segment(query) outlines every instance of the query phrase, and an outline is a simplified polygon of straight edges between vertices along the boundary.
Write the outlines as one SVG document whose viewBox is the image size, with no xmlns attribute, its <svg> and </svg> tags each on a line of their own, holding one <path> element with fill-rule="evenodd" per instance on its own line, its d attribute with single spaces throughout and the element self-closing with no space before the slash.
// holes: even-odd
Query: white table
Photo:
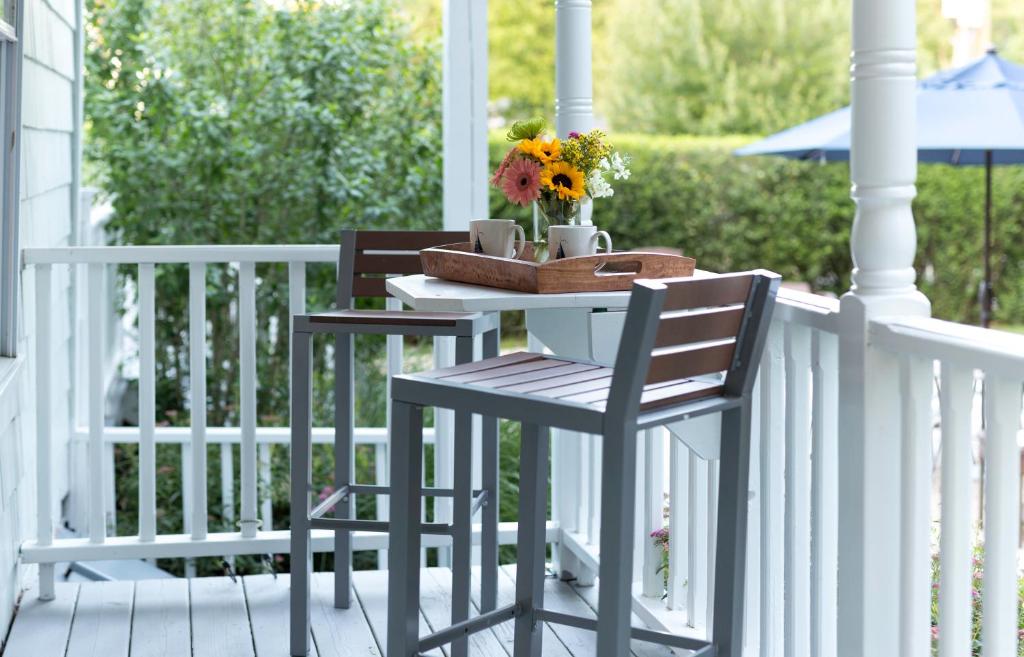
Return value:
<svg viewBox="0 0 1024 657">
<path fill-rule="evenodd" d="M 609 365 L 613 365 L 621 337 L 630 292 L 591 292 L 560 294 L 534 294 L 448 281 L 423 275 L 412 275 L 387 279 L 387 291 L 412 309 L 420 311 L 478 312 L 525 311 L 530 350 L 539 351 L 546 348 L 556 355 L 587 359 Z M 719 416 L 709 415 L 683 423 L 676 423 L 667 427 L 671 435 L 679 439 L 704 460 L 718 458 Z M 584 486 L 577 468 L 558 468 L 560 457 L 599 459 L 599 451 L 593 451 L 598 443 L 568 432 L 558 432 L 560 438 L 552 443 L 553 473 L 561 473 L 562 481 L 553 477 L 553 486 Z M 435 434 L 438 441 L 439 479 L 444 486 L 447 468 L 446 428 L 440 412 Z M 563 550 L 559 550 L 562 569 L 574 573 L 583 584 L 594 575 Z M 579 517 L 583 510 L 575 508 L 554 508 L 554 515 L 564 528 L 580 529 Z M 659 432 L 649 429 L 644 439 L 657 450 L 665 450 Z M 439 367 L 451 365 L 443 357 L 436 362 Z M 694 276 L 707 276 L 708 272 L 697 270 Z M 570 500 L 565 495 L 555 496 L 555 500 Z M 653 542 L 647 541 L 644 547 L 649 549 Z"/>
<path fill-rule="evenodd" d="M 527 331 L 553 353 L 576 358 L 586 358 L 609 364 L 614 360 L 630 295 L 629 291 L 557 294 L 533 294 L 447 281 L 423 275 L 414 275 L 387 279 L 387 290 L 413 310 L 467 312 L 526 311 Z"/>
</svg>

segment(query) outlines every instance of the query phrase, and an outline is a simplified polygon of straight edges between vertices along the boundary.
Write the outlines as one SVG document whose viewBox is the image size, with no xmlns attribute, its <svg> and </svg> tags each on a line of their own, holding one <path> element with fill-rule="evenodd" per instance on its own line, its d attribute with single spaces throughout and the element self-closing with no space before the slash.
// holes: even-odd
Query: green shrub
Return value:
<svg viewBox="0 0 1024 657">
<path fill-rule="evenodd" d="M 762 267 L 775 270 L 789 280 L 808 282 L 815 291 L 841 294 L 850 287 L 849 238 L 855 207 L 849 196 L 849 172 L 846 163 L 823 164 L 770 157 L 735 157 L 731 151 L 751 139 L 740 137 L 707 138 L 612 135 L 615 145 L 633 157 L 632 178 L 615 183 L 616 196 L 595 202 L 594 222 L 611 233 L 618 249 L 657 245 L 677 247 L 697 259 L 699 268 L 721 271 Z M 981 256 L 984 190 L 983 169 L 922 164 L 914 208 L 918 230 L 918 285 L 932 299 L 934 316 L 967 323 L 978 321 L 977 292 L 982 274 Z M 1024 170 L 1020 167 L 997 167 L 994 177 L 994 283 L 998 298 L 997 320 L 1003 323 L 1024 322 L 1024 230 Z M 510 206 L 496 189 L 491 194 L 491 216 L 516 217 L 529 226 L 530 210 Z M 494 167 L 509 144 L 497 133 L 491 138 L 491 159 Z"/>
</svg>

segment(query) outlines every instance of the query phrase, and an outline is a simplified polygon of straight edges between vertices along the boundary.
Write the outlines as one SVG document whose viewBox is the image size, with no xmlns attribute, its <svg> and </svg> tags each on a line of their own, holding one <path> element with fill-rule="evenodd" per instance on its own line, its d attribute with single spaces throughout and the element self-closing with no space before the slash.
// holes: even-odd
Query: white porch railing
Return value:
<svg viewBox="0 0 1024 657">
<path fill-rule="evenodd" d="M 38 302 L 36 324 L 37 394 L 40 401 L 37 450 L 38 499 L 37 538 L 22 545 L 22 561 L 42 564 L 41 581 L 52 582 L 52 564 L 58 561 L 142 558 L 185 558 L 288 552 L 288 530 L 273 530 L 268 490 L 271 483 L 270 450 L 273 444 L 288 445 L 289 429 L 257 427 L 256 388 L 256 262 L 288 265 L 289 312 L 306 312 L 306 264 L 337 262 L 337 246 L 188 246 L 184 247 L 79 247 L 24 250 L 24 264 L 36 268 L 36 299 L 43 300 L 49 297 L 52 268 L 66 266 L 85 269 L 86 303 L 82 304 L 84 334 L 76 337 L 87 356 L 85 380 L 89 394 L 86 417 L 77 417 L 72 446 L 83 457 L 71 466 L 82 470 L 80 491 L 89 497 L 73 520 L 88 538 L 54 539 L 51 498 L 53 481 L 51 445 L 53 432 L 47 408 L 51 372 L 48 357 L 51 338 L 49 304 Z M 240 374 L 239 427 L 230 428 L 207 427 L 205 413 L 192 413 L 189 427 L 157 427 L 155 421 L 155 349 L 163 347 L 155 341 L 155 267 L 181 263 L 189 266 L 190 400 L 206 400 L 206 266 L 230 262 L 238 267 L 239 286 L 238 311 Z M 138 266 L 139 427 L 105 427 L 104 360 L 111 303 L 105 292 L 109 279 L 108 268 L 119 265 Z M 181 444 L 182 504 L 184 534 L 157 534 L 155 446 L 159 443 Z M 137 443 L 139 447 L 139 533 L 134 536 L 114 536 L 113 444 Z M 219 472 L 225 518 L 237 518 L 241 531 L 208 532 L 207 445 L 220 444 L 222 466 Z M 373 446 L 378 479 L 383 480 L 387 465 L 387 428 L 356 428 L 355 443 Z M 387 536 L 356 531 L 353 544 L 356 550 L 384 550 Z M 402 340 L 387 340 L 389 372 L 401 370 Z M 234 504 L 233 444 L 240 445 L 241 504 Z M 313 531 L 313 550 L 333 550 L 331 531 Z M 515 523 L 504 523 L 499 530 L 499 541 L 507 544 L 515 541 Z M 314 442 L 332 441 L 332 428 L 315 429 Z M 438 473 L 449 450 L 439 445 L 433 465 Z M 426 537 L 425 547 L 442 546 L 446 537 Z M 378 505 L 379 518 L 386 518 L 386 503 Z M 434 442 L 434 431 L 427 429 L 427 443 Z"/>
<path fill-rule="evenodd" d="M 222 556 L 287 552 L 289 532 L 272 528 L 267 494 L 271 444 L 288 444 L 288 428 L 257 427 L 255 380 L 256 355 L 255 262 L 287 264 L 291 313 L 305 311 L 305 264 L 335 262 L 335 246 L 201 247 L 109 247 L 25 250 L 25 264 L 36 268 L 36 299 L 47 298 L 52 267 L 71 266 L 86 269 L 87 313 L 110 314 L 100 294 L 111 263 L 139 267 L 140 427 L 106 427 L 103 421 L 102 349 L 88 348 L 89 416 L 71 442 L 82 447 L 88 499 L 79 521 L 90 532 L 87 538 L 54 539 L 50 514 L 40 511 L 38 537 L 22 546 L 22 559 L 49 568 L 58 560 Z M 892 458 L 901 463 L 900 527 L 899 580 L 889 584 L 900 615 L 902 656 L 925 657 L 931 654 L 931 570 L 933 509 L 940 508 L 941 589 L 939 618 L 940 656 L 968 655 L 972 619 L 971 560 L 974 541 L 983 536 L 986 547 L 983 622 L 986 655 L 1016 654 L 1021 388 L 1024 377 L 1024 337 L 928 319 L 885 318 L 869 324 L 868 347 L 900 363 L 898 381 L 879 381 L 899 397 L 899 412 L 883 430 L 892 433 Z M 838 603 L 837 584 L 839 466 L 837 456 L 841 308 L 838 300 L 783 290 L 766 347 L 754 399 L 755 412 L 748 565 L 747 655 L 832 657 L 837 654 Z M 646 433 L 641 441 L 636 537 L 635 610 L 651 626 L 696 636 L 706 635 L 711 610 L 717 473 L 714 417 Z M 172 262 L 190 267 L 190 325 L 192 334 L 206 338 L 204 270 L 209 263 L 238 263 L 241 378 L 240 427 L 206 427 L 201 413 L 190 427 L 156 427 L 154 420 L 154 268 Z M 592 581 L 598 567 L 600 443 L 580 438 L 557 445 L 552 471 L 554 516 L 547 537 L 559 546 L 555 557 L 584 584 Z M 162 442 L 182 445 L 184 534 L 157 534 L 155 520 L 155 446 Z M 139 534 L 113 537 L 112 445 L 139 444 Z M 49 304 L 39 303 L 37 350 L 39 376 L 38 509 L 50 509 L 51 469 L 48 385 Z M 242 531 L 207 532 L 206 445 L 220 444 L 224 463 L 219 476 L 228 515 L 239 518 Z M 385 428 L 359 428 L 355 442 L 373 447 L 380 480 L 387 463 Z M 433 466 L 441 486 L 451 458 L 443 413 L 438 414 Z M 972 479 L 983 482 L 983 533 L 977 533 L 971 513 Z M 355 549 L 386 550 L 386 535 L 356 533 Z M 403 356 L 401 340 L 388 340 L 388 372 L 400 371 Z M 234 502 L 233 449 L 241 445 L 241 501 Z M 204 339 L 191 341 L 193 372 L 205 373 Z M 667 524 L 670 532 L 667 560 L 649 535 Z M 942 448 L 941 492 L 933 496 L 933 451 Z M 317 530 L 313 549 L 331 550 L 331 533 Z M 984 442 L 977 442 L 986 466 L 978 472 L 971 449 L 984 427 Z M 502 524 L 500 542 L 515 542 L 515 523 Z M 192 377 L 192 398 L 205 398 L 200 376 Z M 315 429 L 314 442 L 331 442 L 331 428 Z M 99 330 L 80 337 L 86 345 L 103 344 Z M 450 346 L 440 342 L 439 359 L 443 363 Z M 984 408 L 976 392 L 984 382 Z M 433 546 L 442 546 L 443 537 L 430 537 Z"/>
<path fill-rule="evenodd" d="M 891 318 L 870 323 L 869 344 L 899 360 L 902 419 L 892 427 L 894 444 L 902 444 L 902 532 L 898 591 L 902 656 L 921 657 L 931 654 L 931 558 L 934 502 L 940 506 L 939 525 L 938 656 L 971 655 L 974 638 L 974 608 L 982 598 L 981 637 L 984 655 L 1018 655 L 1021 438 L 1022 383 L 1024 379 L 1024 336 L 925 318 Z M 938 499 L 933 496 L 933 447 L 937 443 L 941 472 Z M 975 590 L 972 581 L 982 563 L 975 560 L 974 547 L 984 545 L 982 590 Z M 972 513 L 972 479 L 982 480 L 980 517 Z M 933 411 L 938 405 L 938 423 Z M 975 463 L 985 465 L 976 472 Z"/>
</svg>

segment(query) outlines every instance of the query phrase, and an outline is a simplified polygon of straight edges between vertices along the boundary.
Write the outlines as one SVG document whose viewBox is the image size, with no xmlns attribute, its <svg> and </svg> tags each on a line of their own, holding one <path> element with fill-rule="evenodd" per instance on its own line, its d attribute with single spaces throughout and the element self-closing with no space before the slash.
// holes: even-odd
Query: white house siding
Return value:
<svg viewBox="0 0 1024 657">
<path fill-rule="evenodd" d="M 75 79 L 75 0 L 25 0 L 22 120 L 21 227 L 21 247 L 61 246 L 71 244 L 73 215 L 72 194 L 74 179 L 72 151 L 77 132 L 73 103 Z M 21 338 L 18 351 L 24 362 L 7 386 L 0 379 L 0 640 L 5 636 L 17 597 L 34 572 L 17 564 L 17 545 L 35 532 L 35 458 L 34 272 L 25 270 L 22 283 Z M 68 477 L 67 447 L 70 431 L 72 345 L 70 340 L 71 274 L 64 268 L 56 267 L 53 272 L 54 293 L 51 297 L 53 385 L 51 389 L 53 414 L 55 505 L 54 518 L 60 518 L 57 506 L 66 492 Z"/>
</svg>

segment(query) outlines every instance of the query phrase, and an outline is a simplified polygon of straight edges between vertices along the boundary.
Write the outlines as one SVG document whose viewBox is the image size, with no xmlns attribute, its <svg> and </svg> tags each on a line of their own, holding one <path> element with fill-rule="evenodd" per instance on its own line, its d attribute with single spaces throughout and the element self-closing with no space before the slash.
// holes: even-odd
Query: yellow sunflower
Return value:
<svg viewBox="0 0 1024 657">
<path fill-rule="evenodd" d="M 539 138 L 522 140 L 519 144 L 519 148 L 522 152 L 535 158 L 544 164 L 548 164 L 559 158 L 561 153 L 561 144 L 559 139 L 555 138 L 550 141 L 545 141 Z"/>
<path fill-rule="evenodd" d="M 584 192 L 584 177 L 582 172 L 565 162 L 552 162 L 541 171 L 540 181 L 543 186 L 557 193 L 560 200 L 579 200 Z"/>
</svg>

